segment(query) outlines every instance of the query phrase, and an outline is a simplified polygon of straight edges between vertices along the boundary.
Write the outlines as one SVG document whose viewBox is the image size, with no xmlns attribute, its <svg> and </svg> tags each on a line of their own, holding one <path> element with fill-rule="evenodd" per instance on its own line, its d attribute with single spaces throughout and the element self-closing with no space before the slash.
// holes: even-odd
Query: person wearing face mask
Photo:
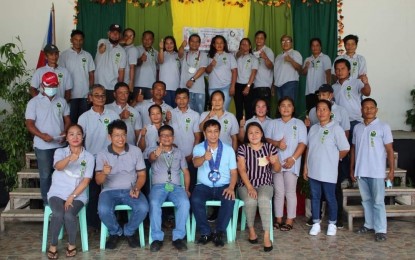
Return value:
<svg viewBox="0 0 415 260">
<path fill-rule="evenodd" d="M 95 58 L 96 69 L 95 72 L 95 84 L 98 84 L 104 86 L 106 90 L 106 104 L 114 102 L 114 87 L 117 82 L 124 82 L 125 69 L 127 64 L 127 57 L 126 53 L 124 49 L 119 43 L 121 35 L 121 29 L 120 25 L 116 24 L 112 24 L 109 28 L 108 35 L 108 39 L 101 39 L 98 41 L 97 52 Z"/>
<path fill-rule="evenodd" d="M 58 76 L 53 72 L 47 72 L 43 74 L 40 86 L 42 91 L 28 102 L 25 114 L 25 122 L 27 130 L 33 135 L 34 150 L 37 158 L 39 173 L 41 194 L 44 204 L 48 205 L 47 194 L 51 185 L 51 178 L 53 171 L 53 158 L 56 149 L 64 146 L 65 137 L 65 133 L 71 123 L 69 115 L 69 107 L 64 98 L 57 95 L 59 83 Z"/>
</svg>

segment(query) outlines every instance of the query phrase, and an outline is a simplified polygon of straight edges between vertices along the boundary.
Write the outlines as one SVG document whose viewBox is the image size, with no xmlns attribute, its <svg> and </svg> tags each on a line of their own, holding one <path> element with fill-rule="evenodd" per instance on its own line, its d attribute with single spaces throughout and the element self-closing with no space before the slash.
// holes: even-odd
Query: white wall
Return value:
<svg viewBox="0 0 415 260">
<path fill-rule="evenodd" d="M 415 17 L 412 12 L 415 8 L 415 0 L 366 0 L 362 1 L 354 0 L 343 0 L 343 10 L 345 30 L 345 34 L 357 34 L 360 38 L 358 52 L 366 57 L 368 65 L 368 75 L 372 88 L 372 97 L 378 101 L 380 110 L 379 117 L 388 122 L 395 131 L 399 129 L 410 130 L 405 124 L 405 111 L 412 106 L 409 94 L 410 89 L 415 88 L 415 70 L 412 65 L 411 61 L 415 60 L 415 35 L 412 30 L 415 26 Z M 26 54 L 28 68 L 34 69 L 44 37 L 49 17 L 49 12 L 52 1 L 48 0 L 2 0 L 0 12 L 0 45 L 14 40 L 17 35 L 21 37 Z M 55 0 L 57 46 L 62 50 L 69 48 L 69 35 L 74 26 L 73 22 L 74 8 L 74 0 Z"/>
</svg>

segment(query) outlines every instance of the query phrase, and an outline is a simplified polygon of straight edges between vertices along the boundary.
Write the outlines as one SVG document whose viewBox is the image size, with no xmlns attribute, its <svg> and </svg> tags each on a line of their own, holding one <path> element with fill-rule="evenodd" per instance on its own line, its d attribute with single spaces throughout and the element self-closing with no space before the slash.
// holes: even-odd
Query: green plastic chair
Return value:
<svg viewBox="0 0 415 260">
<path fill-rule="evenodd" d="M 101 250 L 105 250 L 106 239 L 109 234 L 107 228 L 103 222 L 101 222 L 101 226 L 100 243 L 100 248 Z M 146 247 L 145 246 L 144 227 L 143 222 L 139 225 L 139 235 L 140 247 L 142 248 Z M 128 217 L 130 217 L 131 212 L 132 208 L 130 206 L 126 205 L 118 205 L 115 207 L 115 211 L 122 210 L 127 210 L 128 212 Z"/>
<path fill-rule="evenodd" d="M 88 234 L 87 230 L 86 213 L 86 206 L 83 206 L 81 210 L 79 211 L 78 216 L 79 221 L 80 231 L 82 246 L 82 250 L 83 252 L 87 252 L 89 250 L 88 245 Z M 46 252 L 49 223 L 49 219 L 52 212 L 51 208 L 47 205 L 46 204 L 44 211 L 43 231 L 42 242 L 42 252 Z M 59 239 L 62 239 L 63 235 L 63 226 L 60 232 Z"/>
<path fill-rule="evenodd" d="M 186 222 L 186 232 L 187 242 L 193 242 L 191 235 L 191 229 L 190 216 L 189 216 Z M 176 209 L 174 204 L 170 201 L 164 201 L 161 207 L 173 207 L 176 213 Z M 183 187 L 184 187 L 184 175 L 182 171 L 181 170 L 180 177 L 180 182 Z M 152 187 L 152 171 L 150 167 L 149 174 L 150 187 Z M 149 244 L 151 245 L 152 241 L 153 243 L 151 236 L 151 225 L 150 223 L 149 234 Z"/>
<path fill-rule="evenodd" d="M 241 219 L 241 231 L 245 230 L 246 224 L 246 214 L 245 209 L 242 210 Z M 272 243 L 273 241 L 273 224 L 272 215 L 270 218 L 270 231 L 269 229 L 270 235 L 270 239 Z M 238 211 L 238 213 L 240 208 L 245 206 L 244 201 L 240 200 L 239 199 L 239 203 L 237 211 Z M 237 227 L 237 222 L 234 222 L 234 231 L 236 232 Z M 272 209 L 272 200 L 270 200 L 270 201 L 271 211 Z M 236 214 L 238 214 L 237 212 Z M 235 213 L 234 214 L 235 216 Z M 236 236 L 236 233 L 235 234 Z"/>
</svg>

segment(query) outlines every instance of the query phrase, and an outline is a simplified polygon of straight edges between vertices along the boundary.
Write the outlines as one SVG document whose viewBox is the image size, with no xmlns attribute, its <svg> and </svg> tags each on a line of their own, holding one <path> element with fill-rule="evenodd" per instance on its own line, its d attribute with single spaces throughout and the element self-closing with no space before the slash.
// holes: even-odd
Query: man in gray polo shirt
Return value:
<svg viewBox="0 0 415 260">
<path fill-rule="evenodd" d="M 108 137 L 112 142 L 98 154 L 96 161 L 96 181 L 98 185 L 102 185 L 103 189 L 99 197 L 98 213 L 101 219 L 108 229 L 110 236 L 106 244 L 106 248 L 111 249 L 115 249 L 121 234 L 126 237 L 130 247 L 135 248 L 140 246 L 135 233 L 139 226 L 147 215 L 149 208 L 146 197 L 141 191 L 146 181 L 146 173 L 144 160 L 141 151 L 138 147 L 126 144 L 127 130 L 127 125 L 121 120 L 115 120 L 108 125 Z M 131 207 L 131 213 L 129 221 L 122 228 L 118 223 L 114 211 L 116 205 L 127 205 Z"/>
<path fill-rule="evenodd" d="M 91 54 L 82 49 L 84 41 L 84 33 L 79 30 L 73 30 L 71 34 L 71 39 L 72 47 L 62 52 L 59 59 L 59 62 L 61 66 L 66 68 L 70 73 L 74 84 L 72 89 L 70 103 L 70 115 L 72 123 L 77 123 L 79 116 L 88 110 L 88 105 L 87 100 L 89 89 L 94 84 L 94 75 L 95 65 Z"/>
<path fill-rule="evenodd" d="M 27 105 L 25 116 L 27 129 L 34 137 L 34 148 L 37 159 L 39 171 L 41 195 L 45 205 L 48 205 L 47 194 L 51 185 L 51 177 L 54 170 L 53 165 L 54 152 L 58 148 L 62 147 L 65 139 L 65 130 L 70 126 L 69 107 L 64 99 L 56 95 L 59 83 L 57 75 L 53 72 L 47 72 L 42 75 L 40 86 L 44 91 L 31 99 Z"/>
<path fill-rule="evenodd" d="M 119 45 L 119 41 L 121 36 L 121 27 L 117 24 L 112 24 L 109 28 L 108 35 L 108 39 L 100 39 L 98 42 L 97 52 L 95 58 L 96 69 L 95 72 L 95 83 L 104 86 L 106 90 L 106 100 L 107 104 L 114 101 L 113 91 L 114 87 L 117 82 L 124 82 L 125 69 L 127 62 L 127 56 L 125 51 L 122 46 Z"/>
</svg>

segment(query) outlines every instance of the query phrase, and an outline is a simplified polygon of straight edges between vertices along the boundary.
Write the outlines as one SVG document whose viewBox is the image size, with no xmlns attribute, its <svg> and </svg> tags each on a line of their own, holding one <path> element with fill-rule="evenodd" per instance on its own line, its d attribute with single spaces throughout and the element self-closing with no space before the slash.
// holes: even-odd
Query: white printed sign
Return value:
<svg viewBox="0 0 415 260">
<path fill-rule="evenodd" d="M 183 27 L 183 39 L 188 41 L 189 36 L 193 34 L 198 34 L 201 39 L 201 44 L 199 49 L 207 51 L 210 49 L 211 39 L 217 35 L 221 35 L 227 40 L 228 44 L 228 48 L 230 52 L 235 52 L 238 50 L 240 41 L 244 38 L 244 29 L 240 28 L 229 28 L 225 29 L 213 28 L 207 28 L 187 27 Z"/>
</svg>

